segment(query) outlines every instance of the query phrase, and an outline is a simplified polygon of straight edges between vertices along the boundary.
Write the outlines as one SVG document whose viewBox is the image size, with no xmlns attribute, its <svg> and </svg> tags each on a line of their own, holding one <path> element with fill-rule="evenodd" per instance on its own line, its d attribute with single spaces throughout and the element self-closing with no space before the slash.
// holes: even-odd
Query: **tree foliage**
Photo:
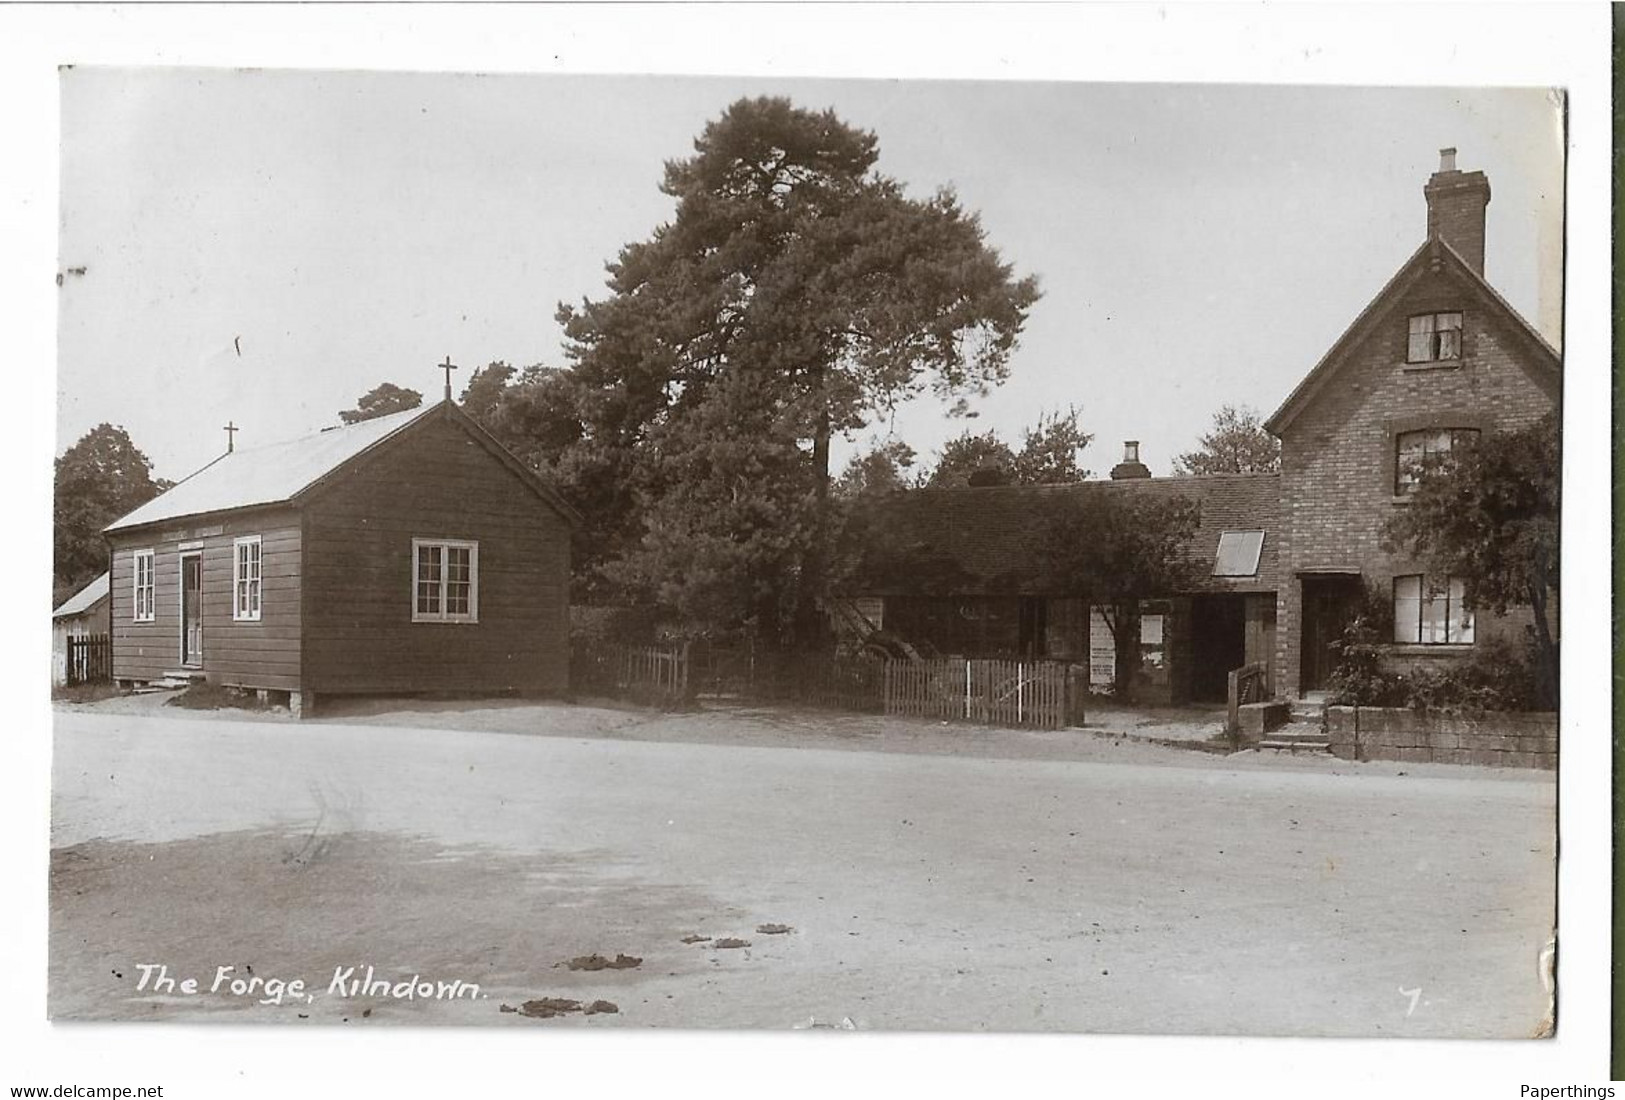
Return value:
<svg viewBox="0 0 1625 1100">
<path fill-rule="evenodd" d="M 515 368 L 503 361 L 494 361 L 483 367 L 476 368 L 470 377 L 461 396 L 460 404 L 464 411 L 489 431 L 492 427 L 492 422 L 498 406 L 515 374 Z"/>
<path fill-rule="evenodd" d="M 916 461 L 916 453 L 912 447 L 900 440 L 887 439 L 851 457 L 835 485 L 836 496 L 843 501 L 878 497 L 910 488 L 915 482 L 911 471 Z"/>
<path fill-rule="evenodd" d="M 337 414 L 345 425 L 351 425 L 379 417 L 416 408 L 422 404 L 422 394 L 415 390 L 400 387 L 386 381 L 360 397 L 354 409 L 342 410 Z"/>
<path fill-rule="evenodd" d="M 720 592 L 735 580 L 741 592 L 793 591 L 802 617 L 821 588 L 831 532 L 829 447 L 833 434 L 859 431 L 880 411 L 924 392 L 952 398 L 1000 383 L 1037 289 L 1032 278 L 1016 279 L 950 190 L 917 200 L 874 168 L 879 148 L 875 134 L 846 125 L 833 112 L 800 110 L 784 99 L 740 99 L 705 127 L 690 157 L 666 163 L 662 191 L 676 199 L 676 215 L 645 240 L 627 244 L 609 266 L 608 297 L 560 307 L 582 435 L 578 450 L 605 469 L 625 455 L 631 524 L 643 536 L 607 555 L 625 559 L 623 571 L 675 607 L 693 607 L 686 589 Z M 751 619 L 764 629 L 782 628 L 783 601 L 752 598 Z"/>
<path fill-rule="evenodd" d="M 1042 413 L 1036 423 L 1024 430 L 1020 450 L 1013 449 L 1001 439 L 996 431 L 973 434 L 967 431 L 945 444 L 925 484 L 931 487 L 961 487 L 980 481 L 986 472 L 997 471 L 996 483 L 1031 485 L 1072 483 L 1087 480 L 1091 472 L 1079 465 L 1078 456 L 1094 439 L 1078 426 L 1078 411 L 1071 407 L 1065 412 Z"/>
<path fill-rule="evenodd" d="M 83 586 L 108 568 L 108 550 L 102 531 L 109 524 L 137 508 L 171 486 L 171 482 L 151 477 L 151 461 L 136 447 L 125 430 L 104 422 L 82 437 L 55 461 L 54 508 L 54 586 L 57 594 Z"/>
<path fill-rule="evenodd" d="M 1263 428 L 1258 412 L 1249 407 L 1225 404 L 1215 413 L 1210 430 L 1200 438 L 1200 448 L 1177 457 L 1174 466 L 1176 475 L 1188 476 L 1233 473 L 1271 473 L 1280 469 L 1281 442 Z"/>
<path fill-rule="evenodd" d="M 1103 486 L 1100 491 L 1058 496 L 1046 520 L 1046 559 L 1051 573 L 1047 590 L 1083 598 L 1087 606 L 1099 606 L 1115 640 L 1118 695 L 1127 695 L 1138 663 L 1138 607 L 1141 600 L 1192 591 L 1203 583 L 1203 571 L 1186 549 L 1200 522 L 1200 504 L 1184 496 L 1156 497 L 1113 486 Z"/>
<path fill-rule="evenodd" d="M 1384 526 L 1384 548 L 1414 557 L 1429 576 L 1461 577 L 1469 607 L 1504 615 L 1510 607 L 1531 607 L 1541 693 L 1555 706 L 1558 665 L 1557 647 L 1548 617 L 1548 606 L 1560 589 L 1560 528 L 1561 478 L 1560 429 L 1555 413 L 1520 429 L 1486 433 L 1475 446 L 1431 457 L 1422 465 L 1415 490 Z"/>
</svg>

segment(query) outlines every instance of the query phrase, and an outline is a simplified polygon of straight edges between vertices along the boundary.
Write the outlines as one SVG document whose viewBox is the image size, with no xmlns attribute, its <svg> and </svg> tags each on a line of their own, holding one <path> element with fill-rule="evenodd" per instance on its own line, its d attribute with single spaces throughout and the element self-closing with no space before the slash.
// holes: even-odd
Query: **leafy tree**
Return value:
<svg viewBox="0 0 1625 1100">
<path fill-rule="evenodd" d="M 1548 617 L 1548 606 L 1560 589 L 1560 429 L 1554 413 L 1529 426 L 1485 434 L 1476 446 L 1428 457 L 1406 506 L 1396 510 L 1383 529 L 1384 549 L 1413 556 L 1429 575 L 1461 577 L 1469 607 L 1504 615 L 1512 606 L 1531 608 L 1538 690 L 1548 706 L 1557 703 L 1558 649 Z"/>
<path fill-rule="evenodd" d="M 1087 480 L 1091 472 L 1078 465 L 1077 454 L 1089 445 L 1094 437 L 1078 428 L 1078 411 L 1073 407 L 1063 414 L 1059 412 L 1042 414 L 1034 425 L 1024 430 L 1022 448 L 1014 451 L 994 430 L 975 435 L 967 431 L 945 444 L 926 483 L 929 487 L 952 487 L 969 485 L 984 471 L 999 471 L 1004 483 L 1029 485 L 1071 483 Z"/>
<path fill-rule="evenodd" d="M 1099 606 L 1113 636 L 1117 656 L 1115 693 L 1126 697 L 1131 690 L 1133 673 L 1139 664 L 1138 638 L 1139 600 L 1193 591 L 1203 581 L 1202 570 L 1187 550 L 1200 520 L 1200 504 L 1180 495 L 1160 499 L 1115 486 L 1102 486 L 1098 491 L 1058 495 L 1046 522 L 1046 548 L 1051 590 L 1081 597 L 1087 605 Z"/>
<path fill-rule="evenodd" d="M 1249 407 L 1226 404 L 1214 415 L 1210 431 L 1201 437 L 1199 449 L 1179 456 L 1174 463 L 1175 473 L 1182 476 L 1234 473 L 1268 473 L 1280 470 L 1281 442 L 1263 428 L 1258 413 Z"/>
<path fill-rule="evenodd" d="M 927 391 L 945 397 L 982 392 L 1006 378 L 1010 355 L 1038 290 L 1032 278 L 1016 279 L 950 190 L 919 200 L 873 169 L 879 153 L 876 135 L 844 124 L 832 111 L 803 111 L 784 99 L 740 99 L 705 127 L 690 158 L 667 162 L 662 190 L 677 200 L 676 216 L 645 240 L 628 244 L 609 267 L 608 298 L 559 308 L 589 446 L 635 455 L 632 475 L 645 532 L 636 571 L 670 595 L 703 581 L 677 547 L 688 536 L 711 545 L 714 513 L 673 511 L 668 499 L 731 500 L 741 471 L 760 461 L 773 471 L 757 489 L 795 495 L 736 518 L 758 522 L 807 515 L 778 535 L 740 529 L 736 542 L 761 554 L 729 550 L 730 568 L 748 588 L 774 584 L 799 591 L 796 616 L 804 625 L 823 585 L 830 533 L 830 439 L 863 428 L 877 411 Z M 713 439 L 739 431 L 717 415 L 718 407 L 743 416 L 764 437 L 747 441 Z M 728 449 L 719 467 L 697 459 Z M 733 463 L 733 450 L 757 455 Z M 794 540 L 780 553 L 779 536 Z"/>
<path fill-rule="evenodd" d="M 79 588 L 108 568 L 108 550 L 102 531 L 109 524 L 143 504 L 171 486 L 171 482 L 151 477 L 151 461 L 135 446 L 124 428 L 104 423 L 87 433 L 55 461 L 54 510 L 54 587 L 56 595 L 72 594 L 62 590 Z"/>
<path fill-rule="evenodd" d="M 1058 412 L 1042 414 L 1035 425 L 1026 429 L 1021 450 L 1015 454 L 1012 469 L 1017 484 L 1060 484 L 1087 480 L 1091 472 L 1078 466 L 1078 454 L 1092 443 L 1093 435 L 1079 429 L 1077 408 L 1069 408 L 1065 414 Z"/>
<path fill-rule="evenodd" d="M 483 426 L 491 431 L 491 421 L 510 381 L 515 375 L 515 368 L 502 361 L 493 361 L 484 367 L 476 368 L 465 386 L 461 399 L 461 405 L 464 411 Z"/>
<path fill-rule="evenodd" d="M 339 411 L 338 415 L 345 425 L 351 425 L 379 417 L 416 408 L 422 404 L 422 394 L 417 391 L 400 387 L 387 382 L 381 384 L 358 399 L 356 409 Z"/>
<path fill-rule="evenodd" d="M 917 460 L 914 449 L 900 440 L 891 439 L 878 443 L 866 451 L 852 456 L 835 485 L 836 496 L 844 500 L 876 497 L 910 488 L 911 481 L 907 473 Z"/>
<path fill-rule="evenodd" d="M 996 471 L 1007 481 L 1016 463 L 1016 453 L 992 430 L 974 435 L 967 430 L 957 437 L 948 441 L 939 453 L 937 463 L 924 483 L 931 488 L 965 487 L 983 471 Z"/>
</svg>

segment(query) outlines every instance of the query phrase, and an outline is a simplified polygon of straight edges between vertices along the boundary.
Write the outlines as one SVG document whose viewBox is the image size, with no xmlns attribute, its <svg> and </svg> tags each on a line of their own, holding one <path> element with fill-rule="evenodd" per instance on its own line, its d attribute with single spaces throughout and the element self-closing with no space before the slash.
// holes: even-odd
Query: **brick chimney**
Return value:
<svg viewBox="0 0 1625 1100">
<path fill-rule="evenodd" d="M 1124 441 L 1124 460 L 1113 467 L 1110 473 L 1111 479 L 1116 480 L 1139 478 L 1150 478 L 1151 471 L 1139 460 L 1139 441 Z"/>
<path fill-rule="evenodd" d="M 1456 148 L 1440 149 L 1440 168 L 1430 178 L 1424 189 L 1428 209 L 1427 222 L 1428 238 L 1441 237 L 1480 275 L 1484 274 L 1485 244 L 1485 210 L 1491 198 L 1491 191 L 1486 176 L 1480 171 L 1465 173 L 1456 168 Z"/>
</svg>

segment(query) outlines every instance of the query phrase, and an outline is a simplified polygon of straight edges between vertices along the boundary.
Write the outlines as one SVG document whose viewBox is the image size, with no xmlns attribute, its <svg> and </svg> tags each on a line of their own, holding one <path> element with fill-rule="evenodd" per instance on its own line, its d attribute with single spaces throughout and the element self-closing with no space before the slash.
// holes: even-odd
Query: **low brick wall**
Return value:
<svg viewBox="0 0 1625 1100">
<path fill-rule="evenodd" d="M 1448 763 L 1487 766 L 1555 769 L 1558 749 L 1557 719 L 1554 713 L 1495 713 L 1478 718 L 1420 713 L 1411 709 L 1335 706 L 1326 708 L 1326 729 L 1333 754 L 1343 759 Z"/>
</svg>

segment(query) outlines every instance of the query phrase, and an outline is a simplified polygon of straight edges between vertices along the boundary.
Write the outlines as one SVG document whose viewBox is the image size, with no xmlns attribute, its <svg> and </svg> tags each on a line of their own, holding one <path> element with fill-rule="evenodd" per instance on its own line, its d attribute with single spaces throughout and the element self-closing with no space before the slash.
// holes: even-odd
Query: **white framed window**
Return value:
<svg viewBox="0 0 1625 1100">
<path fill-rule="evenodd" d="M 1462 356 L 1462 312 L 1445 312 L 1411 316 L 1409 322 L 1407 362 L 1414 363 L 1459 361 Z"/>
<path fill-rule="evenodd" d="M 261 536 L 256 535 L 237 538 L 234 542 L 234 597 L 233 620 L 258 622 L 261 618 L 262 556 Z"/>
<path fill-rule="evenodd" d="M 418 539 L 412 541 L 414 582 L 412 616 L 413 622 L 478 622 L 478 582 L 479 550 L 477 541 Z"/>
<path fill-rule="evenodd" d="M 141 549 L 133 552 L 133 587 L 132 622 L 152 622 L 155 618 L 154 550 L 150 549 Z"/>
<path fill-rule="evenodd" d="M 1456 428 L 1432 428 L 1423 430 L 1406 432 L 1395 435 L 1395 495 L 1404 495 L 1415 491 L 1426 471 L 1430 461 L 1476 446 L 1480 432 L 1476 429 Z"/>
<path fill-rule="evenodd" d="M 1429 583 L 1423 575 L 1396 576 L 1393 583 L 1394 639 L 1395 643 L 1433 645 L 1469 645 L 1475 641 L 1474 613 L 1466 604 L 1462 578 L 1449 577 Z"/>
</svg>

